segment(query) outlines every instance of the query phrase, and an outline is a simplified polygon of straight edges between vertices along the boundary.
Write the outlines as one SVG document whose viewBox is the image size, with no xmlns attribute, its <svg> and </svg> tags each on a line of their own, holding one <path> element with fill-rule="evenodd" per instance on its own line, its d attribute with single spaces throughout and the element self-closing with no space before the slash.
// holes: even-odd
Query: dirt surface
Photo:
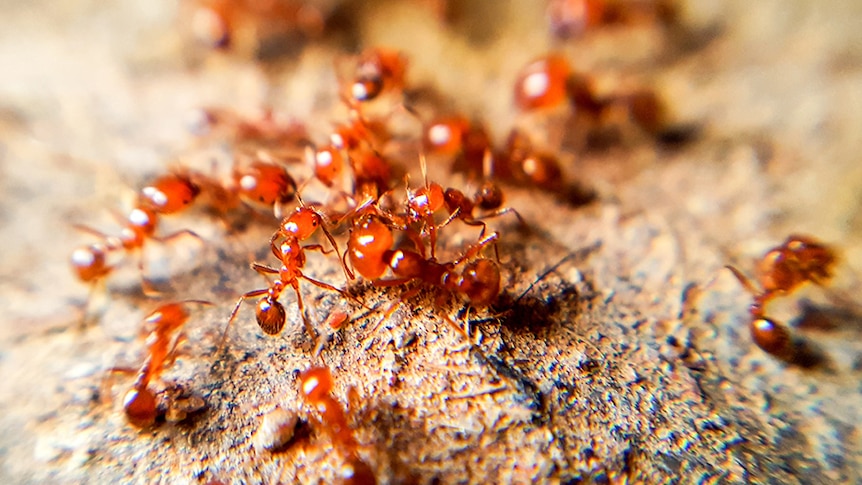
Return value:
<svg viewBox="0 0 862 485">
<path fill-rule="evenodd" d="M 698 127 L 687 143 L 659 143 L 638 133 L 609 148 L 582 152 L 573 137 L 548 122 L 548 145 L 560 151 L 569 180 L 596 190 L 596 201 L 578 206 L 542 190 L 507 187 L 507 200 L 533 228 L 526 234 L 511 219 L 497 219 L 505 292 L 493 307 L 462 312 L 465 303 L 430 289 L 413 296 L 378 327 L 379 315 L 359 316 L 338 333 L 321 325 L 334 307 L 362 313 L 335 294 L 303 286 L 310 317 L 327 337 L 321 360 L 334 371 L 336 400 L 349 406 L 362 456 L 384 483 L 529 483 L 633 481 L 655 483 L 853 483 L 861 480 L 862 320 L 857 302 L 862 264 L 862 136 L 862 7 L 856 2 L 702 2 L 682 7 L 678 27 L 667 31 L 651 27 L 614 28 L 563 44 L 552 43 L 538 2 L 474 2 L 451 28 L 429 18 L 430 12 L 409 2 L 383 2 L 349 11 L 353 34 L 298 47 L 296 55 L 264 67 L 242 54 L 218 55 L 190 46 L 187 13 L 172 2 L 4 2 L 0 30 L 0 294 L 5 305 L 0 321 L 0 477 L 2 483 L 206 483 L 331 482 L 344 459 L 324 436 L 314 435 L 275 454 L 255 448 L 253 437 L 265 415 L 277 406 L 309 416 L 299 400 L 296 375 L 315 361 L 291 294 L 284 297 L 289 321 L 279 337 L 265 336 L 255 324 L 250 304 L 241 310 L 224 351 L 217 344 L 237 296 L 266 283 L 247 263 L 271 260 L 266 242 L 278 222 L 256 217 L 240 232 L 198 208 L 169 219 L 165 231 L 189 227 L 203 238 L 153 246 L 146 254 L 166 299 L 204 298 L 217 304 L 195 312 L 176 363 L 163 377 L 204 398 L 208 409 L 186 421 L 140 431 L 126 424 L 120 400 L 131 378 L 105 380 L 110 367 L 137 366 L 145 356 L 139 321 L 159 303 L 142 294 L 134 264 L 126 264 L 89 303 L 90 324 L 80 325 L 89 290 L 68 271 L 69 253 L 92 238 L 73 229 L 75 223 L 115 232 L 114 210 L 126 210 L 143 181 L 178 163 L 208 163 L 188 128 L 188 112 L 212 104 L 248 113 L 267 105 L 307 123 L 315 137 L 327 133 L 338 98 L 333 64 L 349 41 L 396 46 L 410 58 L 409 83 L 444 92 L 460 110 L 484 118 L 498 143 L 520 119 L 511 104 L 511 87 L 520 66 L 555 47 L 610 87 L 640 82 L 655 85 L 676 124 Z M 780 317 L 798 322 L 803 306 L 826 316 L 827 325 L 795 329 L 822 359 L 809 369 L 775 360 L 754 345 L 746 327 L 749 296 L 724 266 L 731 263 L 750 273 L 755 259 L 791 233 L 812 234 L 838 248 L 842 261 L 830 289 L 812 289 L 779 305 Z M 388 307 L 403 290 L 350 282 L 351 291 L 371 306 Z M 333 258 L 309 256 L 308 273 L 339 286 L 348 285 Z M 447 231 L 440 251 L 452 257 L 475 230 L 455 223 Z M 469 342 L 441 317 L 472 322 Z M 465 183 L 432 166 L 432 176 L 448 185 Z"/>
</svg>

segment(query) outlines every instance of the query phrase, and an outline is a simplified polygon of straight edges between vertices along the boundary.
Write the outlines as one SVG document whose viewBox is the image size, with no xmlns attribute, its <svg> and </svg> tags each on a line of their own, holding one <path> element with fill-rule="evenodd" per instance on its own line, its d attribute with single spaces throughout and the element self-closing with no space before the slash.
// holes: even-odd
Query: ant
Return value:
<svg viewBox="0 0 862 485">
<path fill-rule="evenodd" d="M 144 428 L 153 424 L 160 413 L 157 393 L 150 388 L 151 381 L 158 379 L 162 372 L 173 363 L 177 346 L 183 338 L 180 331 L 190 316 L 187 308 L 188 304 L 211 305 L 210 302 L 198 300 L 186 300 L 186 301 L 163 304 L 145 318 L 145 322 L 153 327 L 146 340 L 148 344 L 148 355 L 137 374 L 137 378 L 131 388 L 125 393 L 123 405 L 127 420 L 136 427 Z M 200 398 L 188 398 L 182 402 L 178 400 L 174 401 L 168 398 L 166 417 L 172 421 L 182 421 L 187 413 L 196 411 L 204 406 Z M 110 373 L 132 373 L 132 370 L 123 368 L 112 368 Z"/>
<path fill-rule="evenodd" d="M 524 227 L 526 225 L 518 212 L 512 208 L 501 208 L 503 201 L 503 193 L 499 186 L 487 179 L 480 187 L 472 199 L 459 190 L 454 188 L 443 189 L 441 185 L 428 181 L 427 170 L 427 162 L 424 154 L 420 154 L 420 165 L 425 185 L 414 191 L 408 190 L 407 207 L 408 220 L 412 222 L 422 222 L 429 228 L 431 249 L 431 257 L 435 258 L 437 232 L 454 220 L 458 219 L 471 226 L 481 226 L 480 239 L 484 236 L 487 226 L 483 219 L 498 217 L 508 213 L 513 213 Z M 437 226 L 434 221 L 433 214 L 443 206 L 449 214 L 446 220 Z M 485 173 L 489 173 L 492 160 L 490 151 L 486 151 L 484 159 Z M 476 206 L 485 211 L 495 211 L 480 218 L 473 215 Z"/>
<path fill-rule="evenodd" d="M 295 181 L 284 167 L 260 161 L 255 161 L 248 167 L 244 169 L 234 169 L 233 176 L 237 195 L 241 200 L 273 208 L 276 215 L 280 214 L 280 209 L 282 205 L 292 201 L 296 197 L 297 185 Z"/>
<path fill-rule="evenodd" d="M 346 463 L 341 472 L 342 483 L 355 485 L 376 484 L 376 479 L 370 466 L 361 459 L 358 452 L 358 444 L 352 430 L 348 424 L 346 413 L 336 399 L 332 397 L 333 379 L 329 369 L 325 367 L 311 367 L 299 375 L 300 393 L 304 401 L 319 413 L 321 426 L 333 443 L 346 458 Z"/>
<path fill-rule="evenodd" d="M 200 188 L 186 174 L 170 174 L 158 178 L 151 184 L 143 188 L 139 194 L 137 204 L 125 220 L 119 236 L 110 236 L 102 232 L 84 225 L 74 225 L 77 229 L 94 235 L 102 239 L 101 243 L 94 244 L 75 250 L 71 257 L 71 264 L 76 275 L 82 282 L 94 284 L 108 275 L 114 268 L 107 263 L 107 254 L 116 251 L 135 252 L 142 251 L 147 240 L 153 240 L 165 243 L 182 236 L 190 236 L 200 240 L 199 236 L 191 230 L 182 230 L 166 236 L 155 236 L 159 215 L 174 213 L 184 209 L 193 202 L 200 192 Z M 141 255 L 138 265 L 142 280 L 144 291 L 153 293 L 144 275 L 144 260 Z"/>
<path fill-rule="evenodd" d="M 514 97 L 516 106 L 524 111 L 529 111 L 552 108 L 560 105 L 568 98 L 567 83 L 572 71 L 568 61 L 560 55 L 552 54 L 531 62 L 521 70 L 515 82 Z"/>
<path fill-rule="evenodd" d="M 365 214 L 358 221 L 349 235 L 347 255 L 354 269 L 362 276 L 372 281 L 374 286 L 394 286 L 417 281 L 463 295 L 475 306 L 488 306 L 500 295 L 500 272 L 496 263 L 489 259 L 483 258 L 476 259 L 483 247 L 497 240 L 500 235 L 496 232 L 483 238 L 467 249 L 461 257 L 452 262 L 442 263 L 427 258 L 417 250 L 403 249 L 392 249 L 394 239 L 391 228 L 381 220 L 381 215 Z M 380 279 L 389 268 L 395 278 L 389 279 Z M 384 316 L 384 320 L 397 307 L 393 306 Z M 409 298 L 409 292 L 400 299 Z"/>
<path fill-rule="evenodd" d="M 359 56 L 354 77 L 350 86 L 350 93 L 353 99 L 360 102 L 370 101 L 378 97 L 382 92 L 403 89 L 407 61 L 398 51 L 385 48 L 377 47 L 366 50 Z"/>
<path fill-rule="evenodd" d="M 284 218 L 279 228 L 270 239 L 270 248 L 272 253 L 281 263 L 280 269 L 253 262 L 250 268 L 263 275 L 277 275 L 277 280 L 271 283 L 269 287 L 250 291 L 240 297 L 231 313 L 223 334 L 222 343 L 226 339 L 229 328 L 244 301 L 249 298 L 263 295 L 256 305 L 256 321 L 265 334 L 276 335 L 282 330 L 286 321 L 285 307 L 277 300 L 287 287 L 292 287 L 297 297 L 297 302 L 304 325 L 310 337 L 315 340 L 315 333 L 305 314 L 303 301 L 299 287 L 299 280 L 305 280 L 319 287 L 348 296 L 344 291 L 333 286 L 305 275 L 302 271 L 306 258 L 305 250 L 318 250 L 325 254 L 329 253 L 320 244 L 300 245 L 301 242 L 309 238 L 320 228 L 329 240 L 342 263 L 341 255 L 333 237 L 323 225 L 324 217 L 317 209 L 302 204 L 290 215 Z M 343 264 L 345 273 L 349 279 L 353 279 L 353 273 Z M 277 244 L 279 239 L 283 240 Z"/>
<path fill-rule="evenodd" d="M 549 0 L 546 12 L 551 31 L 555 36 L 561 39 L 568 39 L 605 25 L 622 24 L 653 24 L 660 22 L 667 24 L 673 21 L 676 16 L 676 10 L 671 0 L 655 0 L 632 2 L 625 2 L 618 0 Z"/>
<path fill-rule="evenodd" d="M 740 271 L 733 266 L 726 266 L 753 297 L 753 302 L 749 308 L 750 319 L 749 327 L 754 342 L 762 349 L 768 353 L 784 360 L 794 360 L 797 354 L 798 346 L 793 340 L 787 326 L 767 316 L 766 305 L 777 297 L 788 295 L 804 284 L 810 282 L 822 286 L 831 278 L 833 267 L 837 259 L 833 250 L 829 247 L 809 236 L 791 235 L 779 246 L 769 250 L 759 261 L 756 267 L 756 279 L 759 287 Z"/>
</svg>

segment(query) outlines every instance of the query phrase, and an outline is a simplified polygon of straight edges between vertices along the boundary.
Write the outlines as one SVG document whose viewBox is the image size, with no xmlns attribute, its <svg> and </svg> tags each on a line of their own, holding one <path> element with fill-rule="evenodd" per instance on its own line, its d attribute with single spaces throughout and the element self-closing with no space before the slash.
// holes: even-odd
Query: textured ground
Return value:
<svg viewBox="0 0 862 485">
<path fill-rule="evenodd" d="M 335 372 L 338 400 L 348 403 L 348 387 L 357 390 L 352 413 L 363 455 L 384 482 L 555 482 L 628 477 L 636 481 L 699 483 L 849 483 L 861 480 L 862 324 L 856 304 L 862 270 L 862 166 L 857 162 L 862 149 L 862 8 L 855 2 L 714 1 L 683 9 L 684 34 L 666 39 L 645 28 L 599 35 L 562 47 L 571 58 L 617 82 L 631 78 L 656 82 L 677 120 L 700 125 L 698 136 L 688 144 L 667 147 L 645 140 L 569 160 L 569 173 L 597 191 L 597 202 L 577 208 L 536 190 L 510 189 L 508 200 L 534 228 L 531 234 L 519 233 L 509 221 L 498 222 L 507 289 L 494 309 L 469 313 L 472 319 L 498 315 L 473 326 L 474 348 L 448 326 L 438 312 L 457 318 L 461 303 L 437 309 L 435 292 L 421 292 L 378 329 L 361 318 L 330 339 L 321 357 Z M 70 223 L 112 228 L 111 209 L 125 207 L 138 185 L 192 149 L 184 117 L 190 108 L 216 104 L 249 111 L 269 102 L 324 132 L 330 119 L 319 113 L 333 101 L 332 45 L 309 47 L 295 60 L 265 71 L 240 57 L 219 57 L 188 50 L 174 2 L 3 2 L 0 36 L 0 296 L 0 478 L 4 483 L 153 482 L 258 482 L 330 480 L 340 460 L 323 439 L 307 441 L 275 455 L 254 450 L 251 439 L 263 414 L 277 405 L 298 410 L 296 372 L 309 366 L 310 353 L 294 307 L 283 335 L 265 338 L 244 308 L 225 353 L 214 352 L 236 295 L 264 284 L 246 265 L 267 258 L 264 246 L 273 226 L 255 222 L 245 233 L 227 234 L 219 222 L 198 211 L 170 220 L 172 227 L 191 227 L 208 241 L 154 249 L 153 260 L 171 261 L 170 297 L 210 299 L 218 304 L 195 315 L 183 355 L 166 375 L 203 395 L 209 410 L 187 423 L 140 432 L 126 425 L 119 404 L 127 379 L 103 387 L 106 368 L 139 363 L 144 344 L 137 337 L 140 319 L 157 304 L 140 295 L 133 269 L 117 275 L 94 303 L 98 322 L 82 330 L 77 326 L 88 289 L 74 281 L 66 262 L 71 249 L 90 240 Z M 366 46 L 381 43 L 401 47 L 411 58 L 411 82 L 435 84 L 463 109 L 491 120 L 494 134 L 502 137 L 514 121 L 509 92 L 518 67 L 550 48 L 541 13 L 527 0 L 504 9 L 466 16 L 499 28 L 500 37 L 466 24 L 450 32 L 394 1 L 357 14 L 358 36 Z M 723 265 L 732 263 L 749 270 L 754 259 L 791 232 L 809 233 L 837 245 L 843 260 L 832 290 L 804 294 L 830 313 L 828 327 L 798 330 L 827 358 L 823 365 L 807 370 L 777 362 L 755 347 L 745 329 L 747 296 Z M 321 322 L 340 298 L 305 288 L 312 320 Z M 310 273 L 340 285 L 344 278 L 330 260 L 312 257 Z M 356 287 L 367 301 L 388 304 L 398 293 Z M 562 260 L 556 268 L 519 299 L 538 275 Z M 781 310 L 788 318 L 800 313 L 794 299 Z"/>
</svg>

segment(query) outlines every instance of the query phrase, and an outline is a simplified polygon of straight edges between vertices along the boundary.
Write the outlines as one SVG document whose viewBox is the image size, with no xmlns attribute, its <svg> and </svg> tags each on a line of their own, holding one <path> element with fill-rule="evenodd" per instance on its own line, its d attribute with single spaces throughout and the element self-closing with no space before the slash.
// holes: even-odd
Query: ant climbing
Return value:
<svg viewBox="0 0 862 485">
<path fill-rule="evenodd" d="M 750 319 L 749 328 L 754 342 L 762 349 L 768 353 L 782 359 L 791 361 L 795 359 L 798 347 L 793 340 L 789 329 L 786 325 L 767 316 L 766 305 L 778 297 L 787 295 L 809 282 L 822 286 L 831 278 L 833 268 L 837 258 L 832 249 L 811 237 L 799 235 L 791 235 L 781 245 L 770 250 L 759 260 L 755 270 L 757 285 L 739 270 L 732 266 L 726 266 L 753 297 L 753 301 L 749 308 Z"/>
<path fill-rule="evenodd" d="M 345 410 L 331 395 L 334 383 L 329 369 L 325 367 L 313 367 L 301 373 L 299 377 L 300 393 L 304 401 L 319 414 L 321 427 L 331 440 L 335 448 L 339 450 L 345 457 L 346 462 L 341 471 L 341 483 L 355 485 L 375 484 L 376 480 L 373 472 L 369 465 L 363 461 L 358 452 L 359 446 L 352 430 L 349 426 Z"/>
<path fill-rule="evenodd" d="M 186 306 L 191 304 L 204 305 L 211 305 L 210 302 L 198 300 L 187 300 L 185 301 L 163 304 L 145 318 L 145 323 L 153 327 L 146 340 L 148 344 L 148 354 L 142 366 L 137 372 L 136 380 L 124 397 L 124 411 L 128 420 L 132 425 L 142 428 L 152 425 L 161 413 L 170 421 L 181 421 L 189 413 L 200 409 L 205 405 L 200 398 L 172 399 L 167 397 L 166 410 L 162 412 L 159 404 L 159 394 L 149 386 L 152 381 L 158 379 L 162 372 L 173 363 L 178 344 L 183 339 L 181 330 L 190 316 Z M 112 368 L 110 373 L 133 373 L 133 370 L 124 368 Z"/>
</svg>

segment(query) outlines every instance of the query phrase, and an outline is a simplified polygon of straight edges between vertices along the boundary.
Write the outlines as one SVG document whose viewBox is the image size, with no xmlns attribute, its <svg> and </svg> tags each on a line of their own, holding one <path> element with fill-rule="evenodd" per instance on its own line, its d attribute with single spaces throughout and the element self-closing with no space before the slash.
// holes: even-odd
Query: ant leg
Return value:
<svg viewBox="0 0 862 485">
<path fill-rule="evenodd" d="M 186 236 L 187 237 L 191 237 L 197 240 L 203 244 L 204 243 L 204 239 L 192 230 L 184 229 L 165 236 L 153 237 L 152 239 L 161 243 L 165 244 L 175 239 Z"/>
<path fill-rule="evenodd" d="M 334 251 L 332 250 L 326 250 L 322 245 L 318 244 L 310 244 L 302 247 L 303 250 L 309 250 L 320 251 L 323 255 L 330 254 Z"/>
<path fill-rule="evenodd" d="M 98 237 L 102 239 L 107 240 L 111 238 L 108 234 L 88 226 L 80 224 L 73 224 L 72 227 L 78 231 Z"/>
<path fill-rule="evenodd" d="M 517 218 L 521 226 L 525 228 L 529 229 L 529 226 L 523 218 L 516 209 L 509 207 L 505 207 L 497 210 L 491 213 L 482 215 L 476 218 L 480 220 L 489 219 L 499 217 L 508 213 L 514 214 Z"/>
<path fill-rule="evenodd" d="M 251 268 L 257 272 L 264 275 L 271 274 L 279 274 L 279 270 L 268 266 L 259 264 L 255 262 L 251 264 Z"/>
<path fill-rule="evenodd" d="M 342 255 L 334 238 L 330 232 L 326 228 L 322 223 L 321 228 L 325 236 L 328 240 L 332 246 L 337 255 L 342 262 L 342 268 L 348 281 L 355 279 L 355 275 L 353 272 L 343 261 Z M 321 249 L 324 254 L 329 254 L 325 252 Z"/>
<path fill-rule="evenodd" d="M 219 346 L 218 354 L 223 350 L 226 342 L 229 329 L 231 324 L 235 318 L 243 302 L 248 298 L 266 294 L 270 289 L 260 289 L 247 292 L 240 297 L 231 313 L 223 333 Z"/>
<path fill-rule="evenodd" d="M 457 266 L 465 261 L 476 257 L 486 245 L 495 241 L 499 238 L 499 232 L 493 232 L 493 233 L 479 240 L 476 244 L 472 245 L 465 251 L 463 255 L 454 261 L 453 264 Z"/>
<path fill-rule="evenodd" d="M 437 225 L 437 229 L 439 230 L 445 227 L 450 224 L 453 220 L 458 219 L 461 214 L 461 208 L 457 207 L 455 211 L 454 211 L 441 223 Z"/>
<path fill-rule="evenodd" d="M 298 280 L 294 280 L 292 286 L 297 297 L 297 302 L 299 311 L 304 327 L 310 338 L 315 349 L 319 347 L 316 331 L 309 321 L 305 313 L 304 305 L 299 287 Z"/>
<path fill-rule="evenodd" d="M 761 292 L 754 286 L 753 282 L 738 269 L 730 265 L 725 265 L 725 269 L 726 268 L 731 271 L 736 278 L 748 292 L 755 296 L 760 295 Z"/>
<path fill-rule="evenodd" d="M 421 289 L 421 285 L 410 289 L 402 293 L 395 302 L 392 303 L 386 310 L 380 319 L 369 329 L 368 334 L 370 336 L 377 332 L 378 328 L 395 313 L 402 303 L 418 294 Z M 398 281 L 396 280 L 382 280 L 388 283 Z"/>
<path fill-rule="evenodd" d="M 111 400 L 107 397 L 111 395 L 110 391 L 114 384 L 114 379 L 117 374 L 129 375 L 133 375 L 137 373 L 139 369 L 128 367 L 112 367 L 106 370 L 106 374 L 103 378 L 99 387 L 100 398 L 103 404 L 110 404 Z"/>
<path fill-rule="evenodd" d="M 308 276 L 304 274 L 300 273 L 300 277 L 309 282 L 321 288 L 339 293 L 343 297 L 350 299 L 356 302 L 364 308 L 369 309 L 363 301 L 341 289 L 329 284 L 315 279 Z"/>
</svg>

